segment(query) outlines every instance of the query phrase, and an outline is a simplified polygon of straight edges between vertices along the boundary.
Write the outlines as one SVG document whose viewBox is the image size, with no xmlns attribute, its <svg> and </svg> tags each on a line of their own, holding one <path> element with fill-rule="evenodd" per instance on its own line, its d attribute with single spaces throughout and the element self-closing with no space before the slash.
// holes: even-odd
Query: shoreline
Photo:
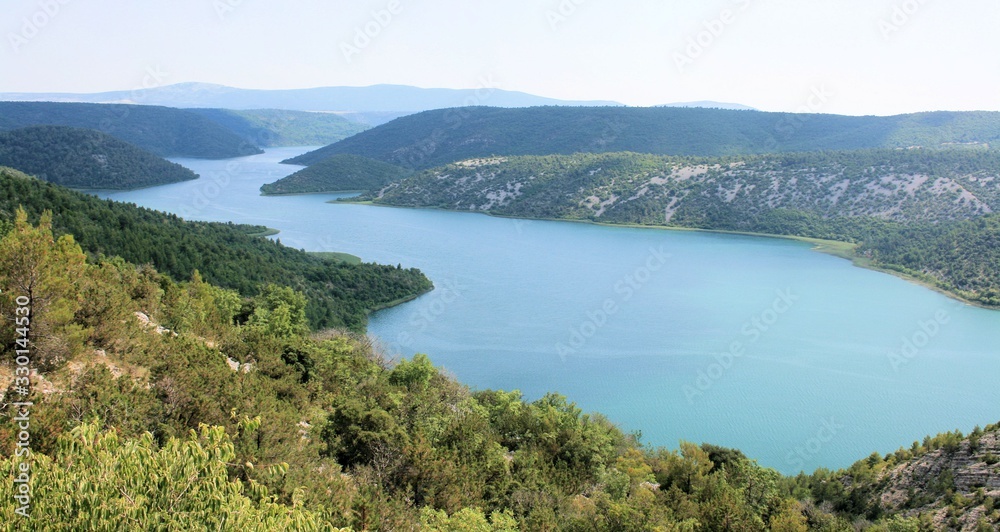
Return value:
<svg viewBox="0 0 1000 532">
<path fill-rule="evenodd" d="M 432 281 L 431 287 L 418 293 L 391 301 L 377 306 L 366 311 L 366 318 L 371 316 L 371 314 L 407 303 L 412 301 L 435 290 L 436 288 Z"/>
<path fill-rule="evenodd" d="M 317 192 L 293 192 L 271 193 L 266 193 L 261 190 L 259 196 L 268 197 L 293 196 L 316 195 L 325 195 L 348 194 L 357 194 L 359 195 L 366 192 L 365 190 L 346 190 L 344 191 L 335 191 L 331 192 L 327 191 Z M 335 199 L 330 201 L 336 201 Z"/>
<path fill-rule="evenodd" d="M 326 202 L 333 204 L 354 204 L 381 207 L 423 210 L 434 210 L 459 213 L 479 214 L 502 219 L 577 223 L 616 228 L 648 229 L 687 232 L 698 232 L 764 238 L 791 240 L 811 244 L 810 250 L 851 261 L 855 267 L 890 275 L 931 290 L 964 304 L 987 310 L 1000 311 L 1000 308 L 986 305 L 966 298 L 933 282 L 898 270 L 872 265 L 869 259 L 857 255 L 853 252 L 858 245 L 846 242 L 793 235 L 781 235 L 744 231 L 649 225 L 626 223 L 598 222 L 590 220 L 578 220 L 558 218 L 526 217 L 513 216 L 477 211 L 465 211 L 435 207 L 420 207 L 389 205 L 375 203 L 370 200 L 356 201 L 334 199 Z"/>
</svg>

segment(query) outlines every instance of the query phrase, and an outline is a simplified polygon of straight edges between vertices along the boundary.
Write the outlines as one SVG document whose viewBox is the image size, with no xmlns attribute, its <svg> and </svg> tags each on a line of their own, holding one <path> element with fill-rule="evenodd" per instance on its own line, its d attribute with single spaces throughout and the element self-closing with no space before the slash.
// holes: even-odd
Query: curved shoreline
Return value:
<svg viewBox="0 0 1000 532">
<path fill-rule="evenodd" d="M 898 270 L 874 265 L 869 260 L 854 253 L 857 245 L 847 242 L 792 235 L 782 235 L 754 232 L 669 226 L 647 225 L 628 223 L 598 222 L 590 220 L 577 220 L 560 218 L 526 217 L 513 216 L 477 211 L 467 211 L 434 207 L 420 207 L 380 204 L 369 200 L 355 201 L 346 198 L 326 201 L 332 204 L 353 204 L 380 207 L 422 210 L 434 210 L 458 213 L 479 214 L 497 218 L 539 221 L 577 223 L 616 228 L 626 228 L 708 233 L 791 240 L 812 244 L 811 250 L 851 261 L 854 266 L 865 269 L 890 275 L 931 290 L 967 305 L 988 310 L 1000 311 L 1000 307 L 989 306 L 962 296 L 935 283 Z"/>
</svg>

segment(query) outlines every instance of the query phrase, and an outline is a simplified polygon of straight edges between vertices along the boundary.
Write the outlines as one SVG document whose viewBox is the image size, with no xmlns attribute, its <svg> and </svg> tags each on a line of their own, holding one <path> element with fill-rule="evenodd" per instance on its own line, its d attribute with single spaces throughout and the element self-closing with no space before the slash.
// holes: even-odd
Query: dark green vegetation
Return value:
<svg viewBox="0 0 1000 532">
<path fill-rule="evenodd" d="M 133 189 L 195 179 L 199 177 L 186 168 L 163 159 L 123 141 L 97 131 L 59 126 L 35 126 L 7 132 L 0 132 L 0 165 L 15 168 L 55 184 L 77 188 L 108 189 Z"/>
<path fill-rule="evenodd" d="M 479 158 L 422 172 L 360 197 L 381 204 L 486 212 L 496 215 L 735 231 L 818 238 L 859 244 L 859 254 L 873 266 L 906 273 L 985 306 L 999 304 L 1000 272 L 998 215 L 989 214 L 1000 210 L 1000 150 L 920 150 L 914 149 L 760 155 L 719 158 L 672 157 L 627 153 Z"/>
<path fill-rule="evenodd" d="M 293 164 L 311 165 L 335 154 L 357 154 L 413 169 L 425 169 L 475 157 L 617 152 L 626 151 L 666 155 L 722 156 L 760 153 L 912 147 L 938 148 L 964 144 L 975 146 L 1000 142 L 1000 112 L 941 112 L 881 117 L 855 117 L 831 115 L 774 113 L 688 108 L 550 107 L 514 109 L 474 107 L 429 111 L 397 119 L 330 146 L 288 160 Z"/>
<path fill-rule="evenodd" d="M 215 122 L 238 135 L 251 145 L 266 147 L 295 146 L 318 146 L 333 143 L 368 129 L 368 126 L 351 121 L 332 113 L 306 112 L 270 109 L 248 110 L 208 109 L 187 109 L 187 111 L 203 116 Z"/>
<path fill-rule="evenodd" d="M 884 457 L 876 454 L 843 471 L 784 478 L 732 449 L 682 442 L 678 451 L 643 448 L 599 415 L 587 415 L 565 398 L 554 394 L 528 402 L 516 392 L 471 391 L 440 373 L 423 354 L 389 365 L 363 337 L 331 332 L 308 334 L 304 294 L 272 284 L 251 298 L 208 284 L 198 272 L 184 282 L 117 258 L 87 256 L 70 234 L 54 239 L 49 215 L 40 216 L 36 228 L 21 211 L 0 222 L 0 308 L 5 324 L 0 330 L 0 382 L 6 398 L 31 399 L 32 522 L 15 515 L 14 478 L 22 459 L 13 457 L 19 430 L 11 400 L 0 400 L 0 516 L 10 529 L 114 530 L 119 529 L 363 530 L 570 531 L 806 531 L 915 531 L 966 525 L 972 530 L 995 530 L 998 522 L 999 427 L 993 425 L 968 436 L 945 434 Z M 31 378 L 31 394 L 23 397 L 15 385 L 16 297 L 31 292 L 31 364 L 41 372 Z M 95 223 L 121 225 L 122 218 L 98 218 Z"/>
<path fill-rule="evenodd" d="M 235 133 L 204 117 L 184 110 L 162 107 L 133 105 L 36 102 L 0 102 L 0 130 L 9 130 L 38 125 L 57 125 L 97 130 L 144 149 L 161 157 L 227 158 L 262 153 L 255 144 L 248 143 Z"/>
<path fill-rule="evenodd" d="M 417 270 L 371 264 L 357 265 L 326 260 L 247 233 L 259 233 L 267 228 L 184 221 L 176 216 L 104 200 L 49 184 L 10 170 L 0 170 L 0 212 L 9 216 L 21 205 L 35 221 L 45 209 L 54 212 L 53 227 L 58 234 L 72 234 L 85 251 L 94 256 L 118 256 L 136 264 L 149 264 L 175 279 L 188 279 L 196 269 L 210 282 L 248 296 L 258 295 L 262 287 L 272 283 L 291 286 L 309 296 L 305 311 L 312 327 L 339 327 L 362 331 L 369 311 L 402 299 L 413 297 L 431 288 L 430 282 Z"/>
<path fill-rule="evenodd" d="M 929 281 L 964 298 L 994 307 L 1000 307 L 1000 213 L 971 220 L 941 224 L 921 224 L 876 233 L 863 240 L 858 253 L 871 259 L 877 265 Z"/>
<path fill-rule="evenodd" d="M 407 176 L 410 172 L 403 168 L 379 161 L 353 155 L 336 155 L 292 174 L 278 181 L 261 186 L 261 191 L 265 194 L 285 194 L 348 191 L 365 191 L 377 189 Z"/>
</svg>

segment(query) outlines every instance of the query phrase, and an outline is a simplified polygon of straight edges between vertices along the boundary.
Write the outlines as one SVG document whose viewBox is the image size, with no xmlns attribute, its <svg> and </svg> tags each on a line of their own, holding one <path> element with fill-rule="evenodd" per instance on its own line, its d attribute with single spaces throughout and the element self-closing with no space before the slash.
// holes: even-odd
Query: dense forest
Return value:
<svg viewBox="0 0 1000 532">
<path fill-rule="evenodd" d="M 250 144 L 263 147 L 294 146 L 318 146 L 330 144 L 351 136 L 370 127 L 347 119 L 337 114 L 269 109 L 245 110 L 213 109 L 187 109 L 187 111 L 206 117 L 238 135 Z"/>
<path fill-rule="evenodd" d="M 664 155 L 721 156 L 785 152 L 923 147 L 981 147 L 1000 142 L 1000 112 L 941 112 L 879 117 L 862 117 L 688 108 L 562 107 L 542 107 L 519 109 L 473 107 L 429 111 L 400 118 L 326 147 L 288 160 L 292 164 L 311 165 L 332 155 L 348 153 L 376 159 L 412 169 L 425 169 L 475 157 L 618 152 L 626 151 Z"/>
<path fill-rule="evenodd" d="M 553 394 L 529 401 L 516 391 L 470 390 L 437 370 L 425 355 L 391 363 L 363 337 L 341 332 L 309 333 L 304 293 L 271 283 L 251 297 L 209 284 L 197 271 L 183 281 L 114 257 L 88 256 L 71 234 L 55 235 L 52 215 L 44 212 L 33 225 L 27 213 L 16 210 L 0 222 L 0 311 L 6 324 L 0 331 L 0 382 L 5 394 L 0 406 L 0 513 L 9 529 L 149 529 L 535 531 L 720 531 L 921 531 L 950 527 L 981 531 L 998 529 L 999 426 L 940 435 L 886 456 L 875 454 L 842 471 L 818 471 L 789 478 L 760 466 L 737 450 L 682 441 L 677 450 L 644 447 L 598 414 L 585 414 L 565 397 Z M 15 383 L 14 353 L 18 296 L 31 292 L 30 330 L 32 363 L 37 370 L 28 387 Z M 30 461 L 14 454 L 20 431 L 16 418 L 25 414 L 12 400 L 31 402 Z M 25 463 L 32 476 L 31 520 L 18 516 L 15 481 Z M 122 223 L 114 217 L 95 220 L 104 226 Z"/>
<path fill-rule="evenodd" d="M 272 183 L 263 185 L 260 190 L 265 194 L 284 194 L 374 190 L 407 176 L 410 172 L 403 168 L 386 163 L 358 156 L 345 154 L 331 157 Z"/>
<path fill-rule="evenodd" d="M 1000 264 L 997 254 L 998 230 L 995 217 L 981 218 L 1000 209 L 1000 150 L 920 150 L 914 149 L 782 154 L 715 158 L 675 157 L 626 153 L 507 157 L 473 159 L 424 171 L 361 196 L 361 200 L 390 205 L 468 210 L 506 216 L 709 229 L 817 238 L 860 244 L 857 253 L 864 264 L 908 274 L 970 300 L 990 306 L 999 304 Z"/>
<path fill-rule="evenodd" d="M 108 189 L 134 189 L 194 179 L 198 176 L 185 167 L 165 160 L 139 148 L 98 131 L 58 126 L 34 126 L 7 132 L 0 132 L 0 166 L 12 167 L 52 183 L 73 188 Z"/>
<path fill-rule="evenodd" d="M 870 259 L 876 265 L 927 280 L 947 290 L 989 306 L 1000 307 L 1000 213 L 971 220 L 942 224 L 924 224 L 900 227 L 896 230 L 877 232 L 862 241 L 857 253 Z"/>
<path fill-rule="evenodd" d="M 139 147 L 161 157 L 187 157 L 217 159 L 243 156 L 262 153 L 256 144 L 249 143 L 235 133 L 202 116 L 183 110 L 164 107 L 136 105 L 35 102 L 0 102 L 0 130 L 10 130 L 39 125 L 55 125 L 97 130 Z"/>
<path fill-rule="evenodd" d="M 1000 208 L 1000 150 L 866 150 L 847 152 L 800 153 L 716 158 L 674 157 L 628 153 L 503 157 L 472 159 L 425 171 L 364 196 L 388 204 L 484 211 L 510 216 L 553 217 L 650 224 L 675 223 L 694 227 L 703 221 L 717 227 L 724 217 L 747 223 L 773 209 L 796 209 L 829 218 L 867 216 L 899 221 L 937 221 L 972 218 Z"/>
<path fill-rule="evenodd" d="M 72 234 L 87 253 L 93 256 L 116 256 L 138 265 L 150 265 L 177 280 L 189 279 L 196 269 L 208 282 L 234 290 L 245 296 L 258 295 L 262 287 L 272 283 L 291 286 L 309 296 L 304 310 L 312 327 L 338 327 L 363 330 L 368 312 L 402 299 L 411 298 L 430 289 L 432 283 L 417 270 L 372 264 L 356 265 L 312 255 L 248 233 L 259 233 L 261 228 L 214 223 L 187 222 L 173 215 L 101 199 L 43 182 L 8 169 L 0 169 L 0 212 L 9 215 L 22 206 L 33 220 L 38 220 L 44 210 L 54 211 L 53 226 L 57 234 Z"/>
</svg>

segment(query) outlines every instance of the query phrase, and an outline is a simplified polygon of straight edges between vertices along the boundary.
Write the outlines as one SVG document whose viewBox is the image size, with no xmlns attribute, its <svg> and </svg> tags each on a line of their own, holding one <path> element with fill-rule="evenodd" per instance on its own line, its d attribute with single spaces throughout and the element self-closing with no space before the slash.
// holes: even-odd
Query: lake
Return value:
<svg viewBox="0 0 1000 532">
<path fill-rule="evenodd" d="M 887 453 L 930 434 L 956 429 L 964 431 L 1000 420 L 1000 312 L 975 308 L 887 274 L 856 268 L 848 261 L 812 251 L 808 244 L 783 239 L 495 218 L 479 214 L 326 203 L 338 195 L 259 197 L 258 188 L 300 168 L 277 163 L 309 148 L 280 148 L 255 156 L 225 161 L 173 159 L 203 176 L 194 181 L 128 192 L 100 192 L 96 194 L 195 219 L 260 224 L 278 229 L 281 243 L 309 251 L 345 251 L 371 261 L 422 269 L 437 289 L 412 302 L 373 314 L 369 328 L 390 353 L 408 357 L 420 351 L 472 388 L 519 389 L 530 400 L 551 392 L 563 393 L 586 411 L 601 412 L 627 432 L 641 432 L 644 443 L 675 448 L 680 439 L 734 447 L 784 473 L 844 467 L 875 452 Z"/>
</svg>

